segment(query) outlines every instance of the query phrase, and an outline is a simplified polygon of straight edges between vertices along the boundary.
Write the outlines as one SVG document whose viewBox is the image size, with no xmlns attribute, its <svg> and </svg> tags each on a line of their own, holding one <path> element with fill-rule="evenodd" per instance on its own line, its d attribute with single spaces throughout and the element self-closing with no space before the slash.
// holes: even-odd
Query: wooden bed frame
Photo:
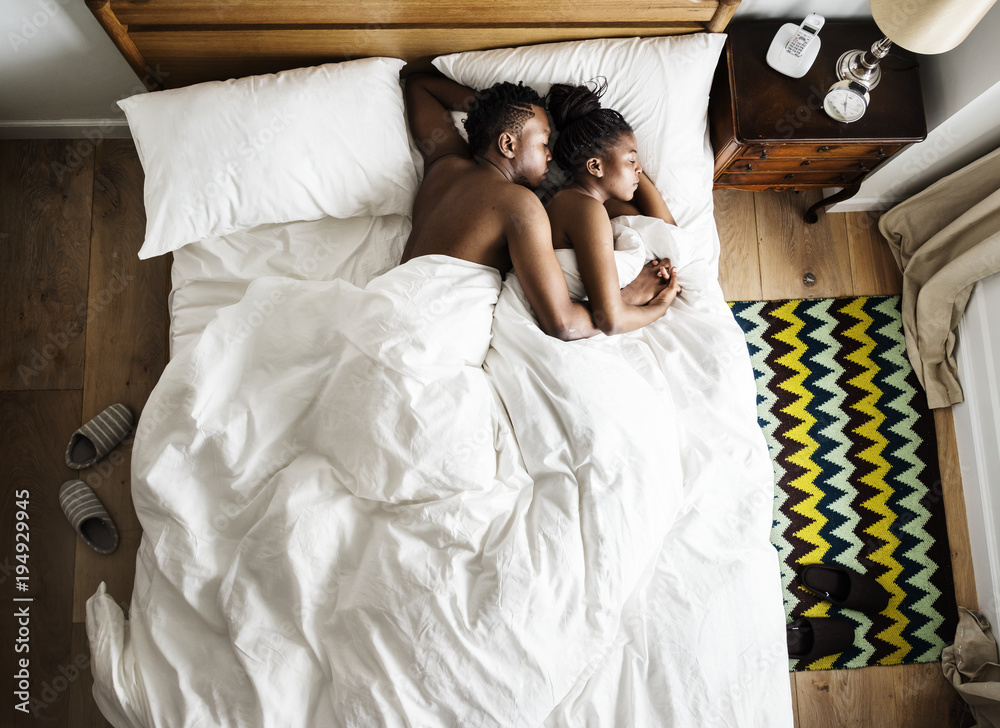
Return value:
<svg viewBox="0 0 1000 728">
<path fill-rule="evenodd" d="M 434 56 L 461 51 L 603 37 L 659 36 L 705 31 L 723 32 L 741 0 L 654 0 L 640 3 L 617 0 L 504 0 L 208 0 L 86 0 L 88 6 L 135 72 L 150 90 L 178 87 L 208 80 L 219 80 L 355 58 L 385 56 L 405 59 L 413 69 L 426 69 Z"/>
</svg>

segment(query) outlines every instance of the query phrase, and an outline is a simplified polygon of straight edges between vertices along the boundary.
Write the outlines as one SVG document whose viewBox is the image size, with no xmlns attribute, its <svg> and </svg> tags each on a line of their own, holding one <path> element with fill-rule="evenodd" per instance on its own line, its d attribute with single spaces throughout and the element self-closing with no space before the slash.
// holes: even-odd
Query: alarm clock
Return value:
<svg viewBox="0 0 1000 728">
<path fill-rule="evenodd" d="M 869 89 L 864 85 L 852 80 L 841 80 L 832 85 L 824 98 L 823 107 L 828 116 L 837 121 L 848 123 L 857 121 L 865 114 L 869 100 Z"/>
</svg>

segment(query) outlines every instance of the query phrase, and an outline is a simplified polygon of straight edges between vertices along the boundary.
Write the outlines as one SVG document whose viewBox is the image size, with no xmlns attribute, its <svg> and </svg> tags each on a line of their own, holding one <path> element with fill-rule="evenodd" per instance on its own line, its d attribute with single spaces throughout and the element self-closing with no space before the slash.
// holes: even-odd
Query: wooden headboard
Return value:
<svg viewBox="0 0 1000 728">
<path fill-rule="evenodd" d="M 427 68 L 432 57 L 453 52 L 603 37 L 660 36 L 704 31 L 722 32 L 741 0 L 549 0 L 543 3 L 538 0 L 86 0 L 88 6 L 142 81 L 151 89 L 172 88 L 209 80 L 220 80 L 356 58 L 386 56 L 404 59 L 414 68 Z"/>
</svg>

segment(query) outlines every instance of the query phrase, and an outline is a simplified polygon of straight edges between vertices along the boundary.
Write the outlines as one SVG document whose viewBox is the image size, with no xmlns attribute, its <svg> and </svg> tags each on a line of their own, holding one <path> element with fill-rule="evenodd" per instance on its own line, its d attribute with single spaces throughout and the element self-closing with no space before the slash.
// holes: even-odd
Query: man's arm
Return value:
<svg viewBox="0 0 1000 728">
<path fill-rule="evenodd" d="M 406 78 L 405 91 L 406 110 L 411 133 L 427 167 L 442 156 L 453 154 L 470 155 L 468 145 L 459 133 L 452 120 L 450 111 L 468 111 L 475 98 L 475 92 L 441 75 L 426 73 L 414 73 Z"/>
<path fill-rule="evenodd" d="M 565 278 L 552 245 L 551 230 L 548 217 L 538 198 L 528 190 L 517 187 L 515 191 L 516 212 L 512 217 L 506 236 L 513 266 L 527 298 L 539 321 L 539 325 L 546 334 L 566 341 L 591 337 L 600 331 L 594 325 L 589 308 L 582 304 L 571 301 Z"/>
</svg>

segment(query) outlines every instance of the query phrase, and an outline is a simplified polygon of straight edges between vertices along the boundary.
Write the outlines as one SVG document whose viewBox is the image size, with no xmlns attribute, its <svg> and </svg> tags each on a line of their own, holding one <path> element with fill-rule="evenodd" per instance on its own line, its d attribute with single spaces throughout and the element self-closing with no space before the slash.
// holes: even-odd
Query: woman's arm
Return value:
<svg viewBox="0 0 1000 728">
<path fill-rule="evenodd" d="M 612 218 L 624 215 L 642 215 L 659 218 L 672 225 L 677 225 L 662 196 L 644 171 L 639 174 L 639 186 L 630 202 L 611 199 L 604 204 L 608 214 Z"/>
<path fill-rule="evenodd" d="M 645 305 L 638 306 L 625 303 L 620 292 L 617 265 L 615 259 L 612 227 L 606 210 L 598 201 L 579 196 L 556 201 L 550 209 L 550 214 L 559 217 L 555 222 L 564 230 L 576 253 L 579 270 L 590 301 L 591 314 L 595 325 L 605 334 L 612 335 L 639 329 L 662 317 L 679 291 L 675 272 L 671 268 L 668 282 L 661 292 Z"/>
</svg>

